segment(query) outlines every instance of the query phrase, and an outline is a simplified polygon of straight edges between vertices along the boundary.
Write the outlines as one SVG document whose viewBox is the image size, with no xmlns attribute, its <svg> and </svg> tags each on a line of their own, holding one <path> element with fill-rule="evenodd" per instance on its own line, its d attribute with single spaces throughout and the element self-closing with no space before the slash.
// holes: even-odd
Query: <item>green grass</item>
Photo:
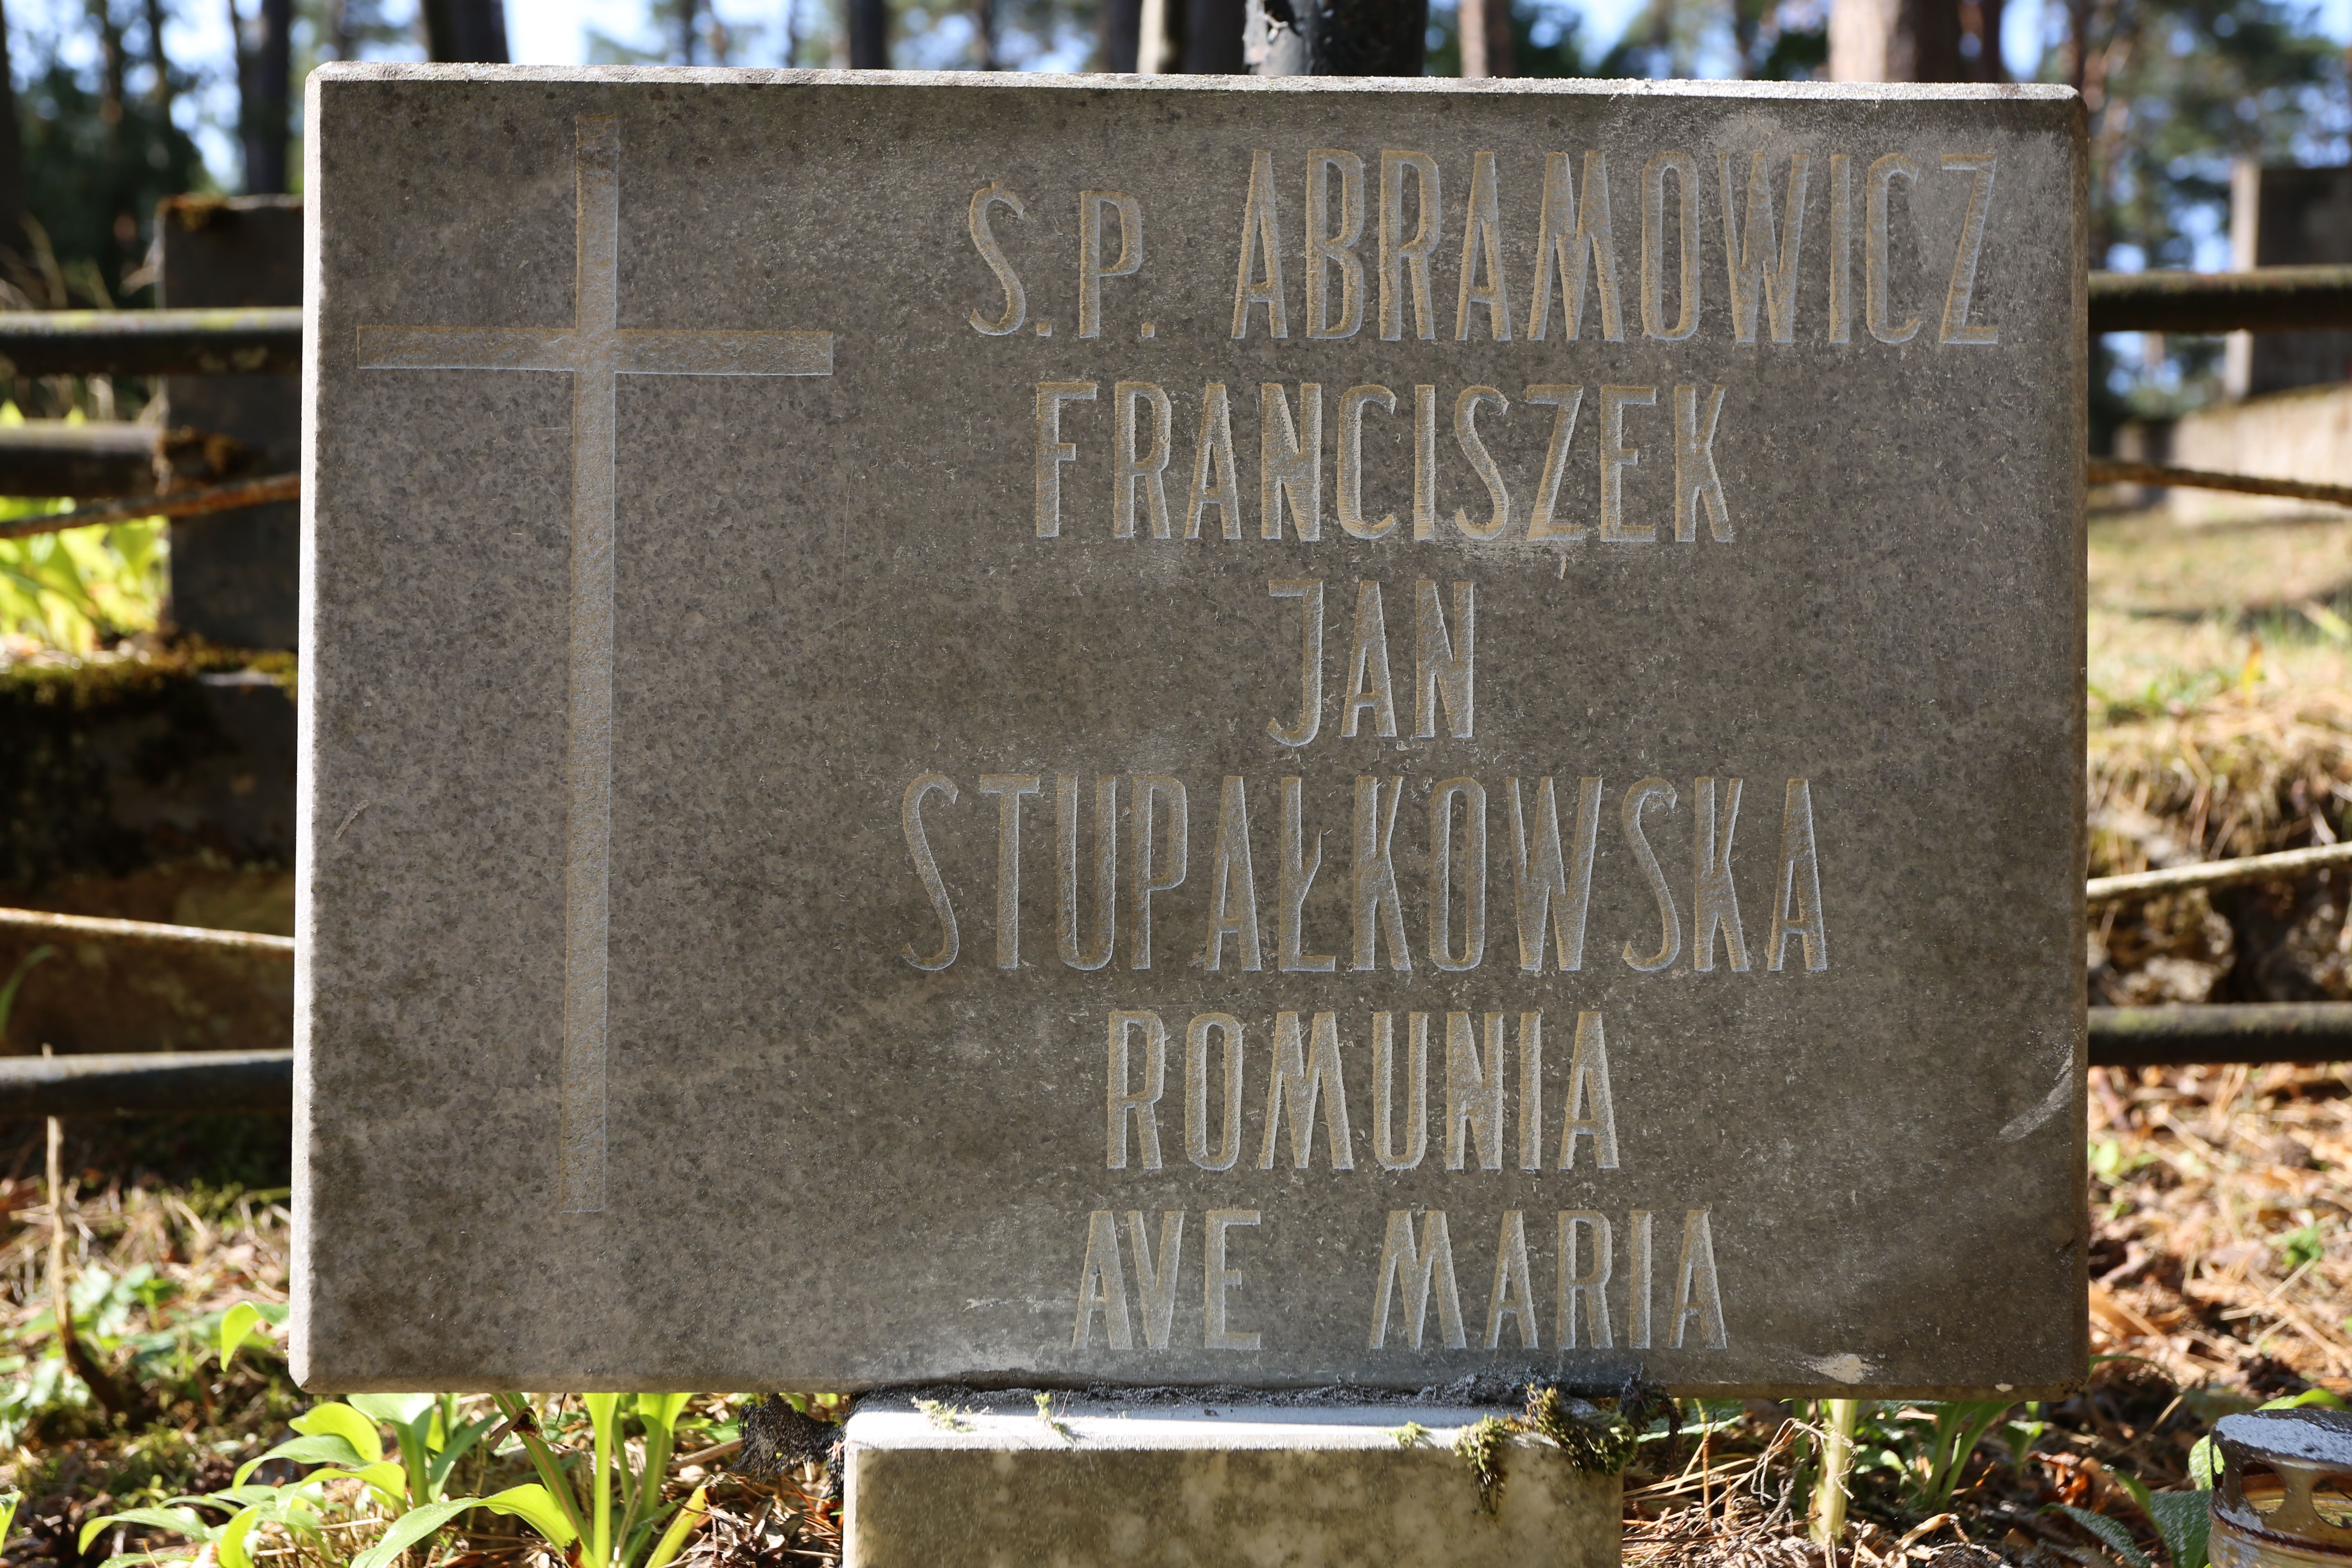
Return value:
<svg viewBox="0 0 2352 1568">
<path fill-rule="evenodd" d="M 167 528 L 163 519 L 152 518 L 0 542 L 0 660 L 40 650 L 82 657 L 112 639 L 155 628 L 166 589 Z M 70 500 L 29 498 L 0 498 L 0 522 L 68 510 Z M 0 404 L 0 427 L 23 425 L 22 415 L 13 402 Z"/>
</svg>

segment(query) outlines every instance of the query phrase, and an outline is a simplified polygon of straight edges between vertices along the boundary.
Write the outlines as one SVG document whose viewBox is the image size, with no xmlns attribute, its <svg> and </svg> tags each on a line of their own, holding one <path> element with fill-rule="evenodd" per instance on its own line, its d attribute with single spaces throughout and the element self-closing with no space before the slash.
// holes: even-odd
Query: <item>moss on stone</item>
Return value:
<svg viewBox="0 0 2352 1568">
<path fill-rule="evenodd" d="M 1526 1409 L 1517 1424 L 1519 1428 L 1549 1440 L 1566 1455 L 1574 1468 L 1607 1475 L 1621 1473 L 1634 1455 L 1638 1433 L 1623 1415 L 1563 1397 L 1556 1387 L 1530 1390 Z"/>
<path fill-rule="evenodd" d="M 1513 1435 L 1516 1423 L 1488 1415 L 1461 1431 L 1454 1445 L 1454 1452 L 1469 1467 L 1478 1486 L 1481 1510 L 1492 1516 L 1496 1510 L 1503 1481 L 1502 1453 Z"/>
<path fill-rule="evenodd" d="M 1622 1472 L 1634 1454 L 1638 1435 L 1634 1426 L 1623 1415 L 1562 1395 L 1556 1387 L 1530 1387 L 1523 1414 L 1508 1418 L 1487 1416 L 1460 1431 L 1453 1450 L 1471 1469 L 1478 1486 L 1482 1511 L 1496 1513 L 1504 1479 L 1503 1452 L 1511 1443 L 1526 1437 L 1539 1438 L 1559 1450 L 1574 1470 L 1611 1476 Z"/>
</svg>

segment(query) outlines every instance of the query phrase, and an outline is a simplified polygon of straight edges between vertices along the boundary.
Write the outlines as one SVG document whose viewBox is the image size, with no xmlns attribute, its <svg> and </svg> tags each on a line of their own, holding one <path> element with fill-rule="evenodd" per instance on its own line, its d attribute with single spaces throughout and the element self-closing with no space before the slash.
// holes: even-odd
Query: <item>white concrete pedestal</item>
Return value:
<svg viewBox="0 0 2352 1568">
<path fill-rule="evenodd" d="M 1055 1405 L 1051 1426 L 1018 1394 L 985 1397 L 992 1409 L 924 1415 L 901 1403 L 860 1409 L 847 1425 L 845 1568 L 1612 1568 L 1620 1560 L 1621 1479 L 1576 1470 L 1556 1448 L 1527 1439 L 1509 1446 L 1494 1512 L 1484 1510 L 1472 1468 L 1451 1449 L 1459 1430 L 1494 1411 L 1401 1406 L 1302 1409 L 1263 1405 Z"/>
</svg>

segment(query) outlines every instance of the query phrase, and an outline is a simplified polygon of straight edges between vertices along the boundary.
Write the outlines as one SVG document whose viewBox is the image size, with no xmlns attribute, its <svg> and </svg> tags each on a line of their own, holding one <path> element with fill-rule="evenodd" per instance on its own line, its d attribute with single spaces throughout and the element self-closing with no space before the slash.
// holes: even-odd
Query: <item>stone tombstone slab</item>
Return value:
<svg viewBox="0 0 2352 1568">
<path fill-rule="evenodd" d="M 2062 89 L 1256 80 L 329 66 L 310 87 L 296 1366 L 319 1388 L 853 1388 L 903 1383 L 1427 1387 L 1482 1375 L 1792 1393 L 2054 1391 L 2084 1368 L 2082 982 L 2084 153 L 2076 103 Z"/>
</svg>

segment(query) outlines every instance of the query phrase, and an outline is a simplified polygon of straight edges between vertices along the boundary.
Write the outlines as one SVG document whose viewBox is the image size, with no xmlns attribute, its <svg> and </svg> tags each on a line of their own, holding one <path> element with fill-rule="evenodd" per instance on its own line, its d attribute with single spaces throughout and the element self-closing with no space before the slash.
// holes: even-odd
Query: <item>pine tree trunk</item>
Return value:
<svg viewBox="0 0 2352 1568">
<path fill-rule="evenodd" d="M 237 51 L 240 94 L 240 134 L 244 156 L 246 193 L 251 195 L 282 195 L 289 189 L 291 0 L 261 0 L 254 26 L 247 27 L 231 0 L 232 22 L 245 37 Z"/>
<path fill-rule="evenodd" d="M 151 95 L 158 136 L 168 135 L 173 98 L 170 64 L 164 42 L 166 20 L 163 0 L 145 0 L 144 14 L 148 35 L 149 64 L 156 75 Z"/>
<path fill-rule="evenodd" d="M 1134 72 L 1138 68 L 1143 5 L 1141 0 L 1108 0 L 1104 11 L 1103 68 L 1108 71 L 1121 73 Z"/>
<path fill-rule="evenodd" d="M 1956 82 L 1972 79 L 1960 49 L 1962 31 L 1958 0 L 1834 0 L 1830 19 L 1830 76 L 1832 80 L 1864 82 Z"/>
<path fill-rule="evenodd" d="M 1960 19 L 1964 38 L 1974 37 L 1979 52 L 1967 65 L 1968 79 L 1987 83 L 2006 82 L 2011 79 L 2000 49 L 2005 9 L 2005 0 L 1961 0 Z"/>
<path fill-rule="evenodd" d="M 971 12 L 974 31 L 973 68 L 985 71 L 998 70 L 1001 66 L 996 50 L 996 16 L 994 0 L 972 0 Z"/>
<path fill-rule="evenodd" d="M 889 45 L 889 13 L 887 0 L 847 0 L 850 64 L 854 69 L 890 69 Z"/>
<path fill-rule="evenodd" d="M 1503 78 L 1516 76 L 1509 0 L 1462 0 L 1459 12 L 1461 74 L 1464 79 Z"/>
<path fill-rule="evenodd" d="M 509 63 L 509 54 L 502 0 L 423 0 L 422 6 L 429 58 L 436 63 Z"/>
<path fill-rule="evenodd" d="M 1249 0 L 1243 37 L 1244 58 L 1255 75 L 1418 76 L 1423 72 L 1427 21 L 1427 0 Z"/>
<path fill-rule="evenodd" d="M 1244 0 L 1184 0 L 1183 36 L 1180 69 L 1186 74 L 1239 74 L 1245 68 L 1244 38 L 1247 13 Z"/>
<path fill-rule="evenodd" d="M 101 196 L 110 212 L 111 222 L 97 259 L 100 282 L 100 297 L 90 302 L 100 309 L 112 309 L 112 295 L 125 271 L 126 252 L 137 242 L 138 216 L 132 210 L 132 178 L 124 133 L 127 64 L 122 29 L 109 0 L 89 0 L 89 9 L 99 33 L 101 75 L 100 118 L 104 141 Z"/>
<path fill-rule="evenodd" d="M 26 181 L 21 131 L 7 47 L 7 27 L 4 4 L 0 4 L 0 274 L 12 282 L 35 276 L 24 221 L 26 206 Z"/>
</svg>

